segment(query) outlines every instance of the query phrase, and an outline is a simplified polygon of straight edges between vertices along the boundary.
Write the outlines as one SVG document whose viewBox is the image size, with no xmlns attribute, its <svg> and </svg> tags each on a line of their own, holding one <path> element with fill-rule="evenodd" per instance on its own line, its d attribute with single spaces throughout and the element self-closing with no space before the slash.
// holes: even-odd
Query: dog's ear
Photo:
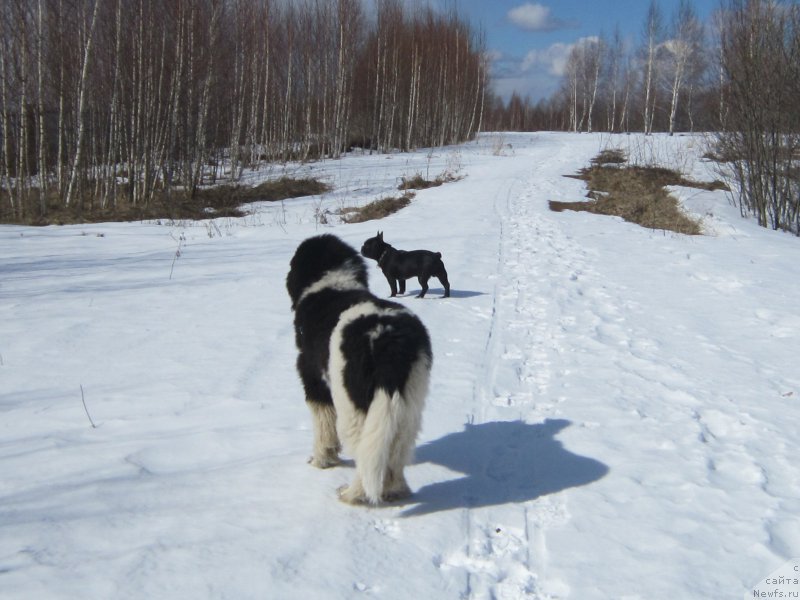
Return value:
<svg viewBox="0 0 800 600">
<path fill-rule="evenodd" d="M 383 241 L 383 232 L 380 232 L 380 230 L 377 234 L 378 239 L 382 241 Z"/>
</svg>

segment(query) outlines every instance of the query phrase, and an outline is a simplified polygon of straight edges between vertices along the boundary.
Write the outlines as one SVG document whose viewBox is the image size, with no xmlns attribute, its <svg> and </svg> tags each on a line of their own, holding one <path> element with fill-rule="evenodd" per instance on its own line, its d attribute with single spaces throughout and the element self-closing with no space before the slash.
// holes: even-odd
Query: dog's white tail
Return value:
<svg viewBox="0 0 800 600">
<path fill-rule="evenodd" d="M 390 395 L 385 389 L 377 388 L 367 414 L 355 458 L 365 495 L 370 503 L 377 504 L 381 501 L 383 494 L 409 493 L 402 469 L 412 461 L 417 436 L 421 428 L 423 411 L 429 383 L 430 367 L 430 357 L 420 356 L 413 366 L 403 394 L 396 392 Z M 388 483 L 386 477 L 392 477 Z"/>
<path fill-rule="evenodd" d="M 388 471 L 393 458 L 392 453 L 397 450 L 395 441 L 402 427 L 404 398 L 397 391 L 390 396 L 385 389 L 377 389 L 365 419 L 363 430 L 355 459 L 366 497 L 371 504 L 378 504 L 381 500 Z"/>
</svg>

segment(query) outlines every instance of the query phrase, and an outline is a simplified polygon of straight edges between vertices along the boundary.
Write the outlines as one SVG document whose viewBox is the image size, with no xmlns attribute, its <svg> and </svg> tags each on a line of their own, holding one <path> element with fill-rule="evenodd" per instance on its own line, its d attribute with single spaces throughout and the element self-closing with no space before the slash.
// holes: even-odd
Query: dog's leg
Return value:
<svg viewBox="0 0 800 600">
<path fill-rule="evenodd" d="M 350 485 L 344 485 L 338 488 L 337 493 L 340 500 L 349 504 L 368 504 L 368 500 L 367 500 L 360 476 L 357 473 Z"/>
<path fill-rule="evenodd" d="M 442 267 L 437 275 L 437 277 L 444 288 L 444 298 L 450 297 L 450 286 L 448 278 L 447 273 L 443 265 Z"/>
<path fill-rule="evenodd" d="M 312 466 L 323 469 L 335 466 L 340 463 L 339 452 L 341 448 L 336 429 L 336 412 L 334 406 L 313 401 L 306 400 L 312 414 L 314 433 L 314 441 L 313 454 L 309 461 Z"/>
<path fill-rule="evenodd" d="M 386 275 L 386 278 L 390 286 L 391 292 L 391 297 L 396 297 L 397 293 L 397 284 L 396 280 L 388 275 Z"/>
<path fill-rule="evenodd" d="M 401 295 L 405 294 L 406 290 L 406 280 L 404 279 L 398 279 L 399 288 L 399 292 Z"/>
<path fill-rule="evenodd" d="M 385 502 L 394 502 L 409 498 L 412 494 L 404 475 L 403 465 L 389 467 L 382 497 Z"/>
<path fill-rule="evenodd" d="M 423 298 L 428 290 L 428 282 L 429 276 L 425 276 L 419 275 L 418 280 L 422 289 L 416 298 Z"/>
</svg>

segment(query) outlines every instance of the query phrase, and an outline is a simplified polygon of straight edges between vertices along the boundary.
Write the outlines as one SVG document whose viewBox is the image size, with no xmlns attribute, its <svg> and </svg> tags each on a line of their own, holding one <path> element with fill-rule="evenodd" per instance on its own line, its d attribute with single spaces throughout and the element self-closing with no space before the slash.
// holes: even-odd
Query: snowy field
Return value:
<svg viewBox="0 0 800 600">
<path fill-rule="evenodd" d="M 548 210 L 548 200 L 574 201 L 586 194 L 583 182 L 568 177 L 609 145 L 707 181 L 716 178 L 702 156 L 702 138 L 543 134 L 484 135 L 477 142 L 430 152 L 356 157 L 288 169 L 290 174 L 320 176 L 336 188 L 325 196 L 257 207 L 245 218 L 193 223 L 108 224 L 41 228 L 0 226 L 0 599 L 468 599 L 684 600 L 752 597 L 752 586 L 800 553 L 800 240 L 741 219 L 722 193 L 675 188 L 688 210 L 702 216 L 707 236 L 691 237 L 644 229 L 615 218 Z M 427 299 L 416 300 L 416 280 L 400 301 L 417 312 L 431 332 L 436 360 L 415 464 L 406 473 L 416 495 L 405 505 L 367 509 L 340 504 L 334 490 L 352 477 L 352 463 L 323 472 L 306 465 L 312 443 L 311 422 L 296 373 L 292 317 L 284 283 L 289 260 L 301 239 L 319 232 L 332 232 L 357 247 L 379 229 L 396 248 L 441 250 L 454 291 L 446 301 L 434 279 Z M 463 179 L 418 193 L 411 206 L 380 222 L 340 225 L 332 212 L 393 194 L 402 176 L 436 177 L 447 170 Z M 384 297 L 390 290 L 374 262 L 369 261 L 371 289 Z"/>
</svg>

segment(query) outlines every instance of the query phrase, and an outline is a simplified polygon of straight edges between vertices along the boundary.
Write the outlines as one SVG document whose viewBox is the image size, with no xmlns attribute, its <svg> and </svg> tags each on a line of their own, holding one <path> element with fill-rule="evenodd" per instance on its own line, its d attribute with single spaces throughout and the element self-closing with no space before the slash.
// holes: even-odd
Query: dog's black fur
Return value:
<svg viewBox="0 0 800 600">
<path fill-rule="evenodd" d="M 402 305 L 375 297 L 368 289 L 366 264 L 356 250 L 332 235 L 321 235 L 302 241 L 291 261 L 286 283 L 292 305 L 298 354 L 297 367 L 315 423 L 315 449 L 310 463 L 322 468 L 338 464 L 339 435 L 355 456 L 357 475 L 352 485 L 339 493 L 344 501 L 356 503 L 395 499 L 410 494 L 401 469 L 408 463 L 419 426 L 432 358 L 430 339 L 422 322 Z M 393 405 L 391 424 L 380 422 L 387 403 Z M 365 427 L 385 428 L 386 434 L 376 435 L 363 431 Z M 392 457 L 373 461 L 373 454 L 383 452 Z M 384 439 L 380 444 L 359 442 L 363 439 Z M 373 415 L 368 414 L 377 401 L 378 407 Z M 367 465 L 363 473 L 360 461 Z"/>
<path fill-rule="evenodd" d="M 421 290 L 417 297 L 422 299 L 428 290 L 428 281 L 432 275 L 437 277 L 443 286 L 445 298 L 450 296 L 450 286 L 441 253 L 424 250 L 405 251 L 396 249 L 384 241 L 382 232 L 378 232 L 377 235 L 365 241 L 361 249 L 362 255 L 377 261 L 390 286 L 392 297 L 405 293 L 406 280 L 416 276 L 421 286 Z"/>
</svg>

